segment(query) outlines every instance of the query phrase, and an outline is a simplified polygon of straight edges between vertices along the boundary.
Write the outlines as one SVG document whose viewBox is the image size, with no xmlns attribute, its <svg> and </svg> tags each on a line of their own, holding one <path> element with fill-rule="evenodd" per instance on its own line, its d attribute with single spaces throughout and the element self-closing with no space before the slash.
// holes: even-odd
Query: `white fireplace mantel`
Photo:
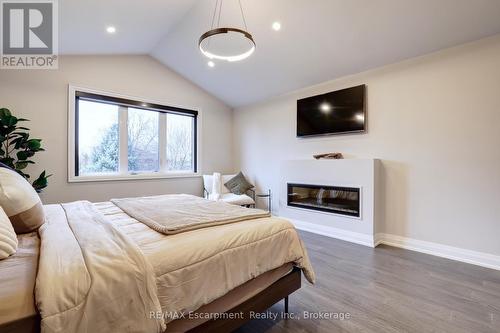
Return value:
<svg viewBox="0 0 500 333">
<path fill-rule="evenodd" d="M 279 201 L 279 215 L 289 219 L 300 229 L 369 246 L 376 247 L 375 234 L 379 231 L 382 218 L 382 199 L 383 194 L 378 184 L 380 168 L 380 161 L 375 159 L 312 160 L 290 160 L 282 163 L 281 170 Z M 361 216 L 357 218 L 342 215 L 287 206 L 287 183 L 299 183 L 303 184 L 336 186 L 360 188 L 361 198 Z"/>
</svg>

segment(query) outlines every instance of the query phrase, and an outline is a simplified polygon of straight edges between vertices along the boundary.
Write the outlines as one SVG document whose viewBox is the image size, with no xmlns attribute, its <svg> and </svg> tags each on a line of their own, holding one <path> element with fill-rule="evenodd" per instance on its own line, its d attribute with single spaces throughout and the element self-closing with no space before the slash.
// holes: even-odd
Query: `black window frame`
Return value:
<svg viewBox="0 0 500 333">
<path fill-rule="evenodd" d="M 74 127 L 74 146 L 75 157 L 74 176 L 79 178 L 79 101 L 82 100 L 108 104 L 123 107 L 130 107 L 147 111 L 188 116 L 193 117 L 193 156 L 193 172 L 197 174 L 198 170 L 198 111 L 179 107 L 163 105 L 154 103 L 104 95 L 76 90 L 75 92 Z"/>
</svg>

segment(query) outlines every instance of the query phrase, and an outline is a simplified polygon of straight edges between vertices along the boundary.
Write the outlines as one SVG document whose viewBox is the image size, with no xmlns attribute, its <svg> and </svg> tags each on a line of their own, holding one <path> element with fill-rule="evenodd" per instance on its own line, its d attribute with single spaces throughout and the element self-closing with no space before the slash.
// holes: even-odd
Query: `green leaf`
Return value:
<svg viewBox="0 0 500 333">
<path fill-rule="evenodd" d="M 0 108 L 0 118 L 9 117 L 11 116 L 11 112 L 8 109 L 4 108 Z"/>
<path fill-rule="evenodd" d="M 8 144 L 10 145 L 14 144 L 14 147 L 16 150 L 21 148 L 21 144 L 22 145 L 24 141 L 23 138 L 17 138 L 13 140 Z"/>
<path fill-rule="evenodd" d="M 8 120 L 6 121 L 8 126 L 12 126 L 16 125 L 18 121 L 16 117 L 12 116 L 5 118 Z"/>
<path fill-rule="evenodd" d="M 41 140 L 37 139 L 31 139 L 27 141 L 27 145 L 29 149 L 34 150 L 39 150 L 41 147 Z"/>
<path fill-rule="evenodd" d="M 21 170 L 25 169 L 28 165 L 30 163 L 26 162 L 16 162 L 15 165 L 16 170 Z"/>
<path fill-rule="evenodd" d="M 46 176 L 46 172 L 44 171 L 43 171 L 38 178 L 34 181 L 32 185 L 35 190 L 39 193 L 45 188 L 46 188 L 48 184 L 47 177 L 48 179 L 51 175 Z"/>
<path fill-rule="evenodd" d="M 23 161 L 29 158 L 29 153 L 26 151 L 18 151 L 16 155 L 18 159 L 19 160 Z"/>
</svg>

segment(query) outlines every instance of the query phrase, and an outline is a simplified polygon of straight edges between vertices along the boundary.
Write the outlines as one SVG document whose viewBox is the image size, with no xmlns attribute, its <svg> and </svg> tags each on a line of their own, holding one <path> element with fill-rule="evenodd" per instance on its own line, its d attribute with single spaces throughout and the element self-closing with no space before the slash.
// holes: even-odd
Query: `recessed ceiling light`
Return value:
<svg viewBox="0 0 500 333">
<path fill-rule="evenodd" d="M 208 61 L 208 63 L 207 63 L 209 67 L 213 68 L 214 66 L 215 68 L 215 63 L 212 61 Z"/>
<path fill-rule="evenodd" d="M 108 26 L 107 28 L 106 26 L 106 32 L 110 34 L 112 34 L 116 33 L 116 27 L 112 26 Z"/>
<path fill-rule="evenodd" d="M 281 29 L 281 23 L 279 22 L 274 22 L 272 25 L 273 30 L 278 31 Z"/>
</svg>

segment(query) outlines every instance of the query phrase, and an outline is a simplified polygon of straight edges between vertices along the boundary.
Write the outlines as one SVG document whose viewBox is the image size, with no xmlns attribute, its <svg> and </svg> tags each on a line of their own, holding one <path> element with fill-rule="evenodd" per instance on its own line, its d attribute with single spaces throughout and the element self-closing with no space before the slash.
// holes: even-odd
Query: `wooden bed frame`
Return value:
<svg viewBox="0 0 500 333">
<path fill-rule="evenodd" d="M 220 319 L 208 321 L 200 325 L 189 331 L 189 333 L 209 333 L 213 332 L 220 333 L 231 332 L 251 320 L 250 312 L 258 313 L 263 312 L 276 303 L 283 299 L 284 301 L 284 312 L 288 314 L 288 295 L 301 288 L 301 270 L 295 266 L 292 271 L 277 281 L 261 292 L 246 301 L 225 312 L 228 313 L 243 313 L 243 317 L 236 319 Z"/>
<path fill-rule="evenodd" d="M 221 333 L 230 332 L 236 329 L 252 319 L 250 316 L 250 312 L 258 313 L 263 312 L 273 305 L 281 300 L 284 300 L 284 312 L 288 314 L 288 295 L 301 288 L 301 270 L 295 266 L 292 271 L 253 297 L 229 310 L 225 313 L 243 314 L 243 316 L 234 316 L 238 319 L 218 319 L 208 321 L 190 330 L 189 333 L 207 333 L 214 332 Z M 5 333 L 40 333 L 40 315 L 36 315 L 5 324 L 0 325 L 0 332 Z"/>
<path fill-rule="evenodd" d="M 38 314 L 32 316 L 21 319 L 11 322 L 0 325 L 0 332 L 5 333 L 40 333 L 40 317 Z"/>
</svg>

